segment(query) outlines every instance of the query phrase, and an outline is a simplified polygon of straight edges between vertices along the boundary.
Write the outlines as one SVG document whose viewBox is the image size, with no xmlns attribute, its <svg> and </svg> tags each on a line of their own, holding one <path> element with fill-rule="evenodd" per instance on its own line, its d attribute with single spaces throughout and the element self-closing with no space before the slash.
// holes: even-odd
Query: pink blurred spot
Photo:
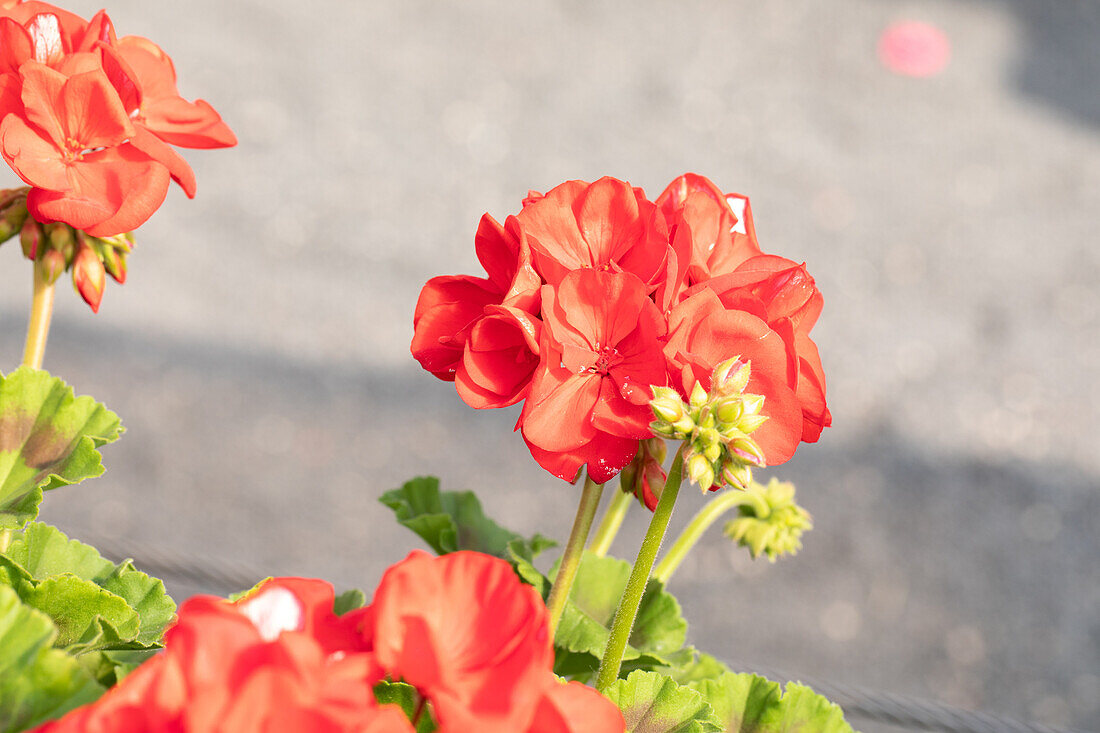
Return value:
<svg viewBox="0 0 1100 733">
<path fill-rule="evenodd" d="M 938 28 L 930 24 L 916 21 L 903 21 L 888 27 L 879 38 L 878 53 L 881 61 L 886 68 L 895 73 L 915 77 L 929 77 L 939 73 L 946 67 L 950 57 L 950 43 L 946 35 Z"/>
</svg>

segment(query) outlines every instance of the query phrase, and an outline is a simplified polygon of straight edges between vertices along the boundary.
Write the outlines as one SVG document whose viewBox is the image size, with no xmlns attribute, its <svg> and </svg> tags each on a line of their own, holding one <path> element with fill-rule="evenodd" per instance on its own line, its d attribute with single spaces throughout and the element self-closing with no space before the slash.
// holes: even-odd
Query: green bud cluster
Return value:
<svg viewBox="0 0 1100 733">
<path fill-rule="evenodd" d="M 650 426 L 654 434 L 661 437 L 685 441 L 684 466 L 689 479 L 705 490 L 725 484 L 744 489 L 752 482 L 752 468 L 765 466 L 765 457 L 759 445 L 751 436 L 768 418 L 760 413 L 764 404 L 764 396 L 745 392 L 751 373 L 750 364 L 735 357 L 713 369 L 710 393 L 697 381 L 686 404 L 675 389 L 667 387 L 653 387 L 654 397 L 650 404 L 656 419 Z"/>
<path fill-rule="evenodd" d="M 748 547 L 754 559 L 764 553 L 772 563 L 781 555 L 795 555 L 801 548 L 801 535 L 812 528 L 812 516 L 795 502 L 795 485 L 772 478 L 766 487 L 753 481 L 746 489 L 738 508 L 740 516 L 728 522 L 724 529 L 725 535 L 740 545 Z"/>
</svg>

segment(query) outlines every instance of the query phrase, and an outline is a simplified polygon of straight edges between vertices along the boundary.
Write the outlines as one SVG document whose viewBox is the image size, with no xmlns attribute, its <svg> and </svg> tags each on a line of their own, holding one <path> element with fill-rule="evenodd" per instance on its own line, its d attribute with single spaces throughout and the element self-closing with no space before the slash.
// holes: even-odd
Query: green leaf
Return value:
<svg viewBox="0 0 1100 733">
<path fill-rule="evenodd" d="M 425 703 L 425 708 L 421 711 L 420 718 L 415 728 L 417 733 L 431 733 L 437 729 L 430 710 L 415 688 L 405 683 L 384 681 L 375 685 L 373 689 L 376 701 L 380 705 L 390 704 L 399 706 L 411 722 L 418 708 Z"/>
<path fill-rule="evenodd" d="M 515 539 L 509 542 L 507 546 L 508 558 L 520 579 L 535 588 L 545 600 L 550 590 L 550 580 L 534 566 L 534 561 L 537 555 L 546 549 L 557 544 L 537 533 L 531 540 L 521 539 Z"/>
<path fill-rule="evenodd" d="M 398 489 L 386 492 L 379 500 L 394 511 L 399 522 L 420 536 L 439 555 L 462 550 L 474 550 L 505 558 L 508 543 L 520 536 L 501 527 L 484 515 L 480 502 L 472 492 L 440 492 L 438 479 L 434 477 L 419 477 L 411 480 Z"/>
<path fill-rule="evenodd" d="M 699 692 L 688 687 L 681 686 L 666 676 L 653 672 L 639 670 L 633 672 L 625 679 L 617 680 L 604 694 L 619 707 L 625 720 L 628 733 L 713 733 L 723 730 L 710 706 Z"/>
<path fill-rule="evenodd" d="M 0 568 L 14 564 L 33 585 L 59 576 L 71 575 L 91 583 L 121 600 L 138 616 L 139 625 L 135 636 L 119 640 L 145 646 L 158 645 L 167 624 L 174 618 L 176 606 L 165 590 L 163 582 L 136 569 L 129 559 L 117 564 L 102 557 L 94 547 L 69 538 L 57 528 L 50 525 L 35 522 L 28 525 L 0 559 Z M 105 618 L 125 638 L 129 632 L 118 628 L 115 622 Z M 60 627 L 69 625 L 55 616 L 55 621 Z M 113 648 L 129 648 L 134 644 L 122 644 Z"/>
<path fill-rule="evenodd" d="M 791 682 L 781 695 L 779 684 L 756 675 L 726 672 L 716 678 L 693 682 L 689 686 L 700 693 L 712 707 L 723 729 L 732 733 L 852 733 L 852 728 L 844 719 L 842 710 L 836 705 L 806 686 Z"/>
<path fill-rule="evenodd" d="M 21 367 L 6 377 L 0 375 L 0 529 L 18 529 L 36 516 L 43 492 L 103 474 L 104 469 L 97 448 L 118 438 L 123 429 L 117 415 L 87 396 L 76 398 L 68 384 L 44 371 Z"/>
<path fill-rule="evenodd" d="M 731 671 L 729 667 L 712 656 L 692 649 L 691 659 L 685 663 L 668 670 L 662 670 L 680 684 L 687 684 L 693 682 L 718 678 L 723 674 Z"/>
<path fill-rule="evenodd" d="M 62 715 L 75 707 L 96 700 L 104 690 L 75 659 L 52 647 L 56 631 L 48 616 L 23 604 L 12 588 L 0 585 L 0 733 L 21 731 Z"/>
<path fill-rule="evenodd" d="M 613 618 L 626 587 L 631 570 L 630 563 L 611 557 L 602 557 L 586 552 L 578 568 L 574 585 L 555 636 L 555 644 L 566 651 L 588 654 L 587 668 L 595 670 L 605 649 Z M 624 658 L 624 672 L 634 668 L 652 668 L 688 662 L 679 653 L 685 642 L 687 626 L 678 603 L 672 595 L 666 592 L 659 581 L 651 580 L 646 588 Z M 564 658 L 572 669 L 556 668 L 559 674 L 578 674 L 584 665 L 583 657 L 568 656 Z"/>
<path fill-rule="evenodd" d="M 337 616 L 341 616 L 353 610 L 359 609 L 366 605 L 366 597 L 363 591 L 356 589 L 351 589 L 337 596 L 334 601 L 334 612 Z"/>
<path fill-rule="evenodd" d="M 136 639 L 140 625 L 140 616 L 122 598 L 88 581 L 71 574 L 61 574 L 46 579 L 32 586 L 25 583 L 17 590 L 24 603 L 45 613 L 52 619 L 58 630 L 56 646 L 69 649 L 73 654 L 104 649 L 117 648 Z"/>
<path fill-rule="evenodd" d="M 439 491 L 439 479 L 433 477 L 419 477 L 411 480 L 398 489 L 387 492 L 380 497 L 381 502 L 394 511 L 399 522 L 420 536 L 439 555 L 462 550 L 473 550 L 510 560 L 515 565 L 522 565 L 531 577 L 520 576 L 534 585 L 538 580 L 531 561 L 544 550 L 556 546 L 556 542 L 538 534 L 529 539 L 500 526 L 485 516 L 479 500 L 472 491 Z"/>
</svg>

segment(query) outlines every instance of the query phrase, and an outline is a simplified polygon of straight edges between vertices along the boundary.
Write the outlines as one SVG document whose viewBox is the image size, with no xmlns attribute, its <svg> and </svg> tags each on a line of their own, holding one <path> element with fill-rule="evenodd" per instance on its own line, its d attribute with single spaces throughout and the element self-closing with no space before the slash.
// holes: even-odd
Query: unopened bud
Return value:
<svg viewBox="0 0 1100 733">
<path fill-rule="evenodd" d="M 755 415 L 759 414 L 765 402 L 765 398 L 763 395 L 755 394 L 745 394 L 743 400 L 745 415 Z"/>
<path fill-rule="evenodd" d="M 642 446 L 649 456 L 658 464 L 662 464 L 665 460 L 667 456 L 667 447 L 665 442 L 660 439 L 648 439 L 643 441 Z"/>
<path fill-rule="evenodd" d="M 3 202 L 0 212 L 0 243 L 6 241 L 21 231 L 22 226 L 28 217 L 25 197 L 16 196 Z"/>
<path fill-rule="evenodd" d="M 43 281 L 52 286 L 64 272 L 66 268 L 66 264 L 64 256 L 59 252 L 52 249 L 47 249 L 43 254 L 41 258 L 37 261 L 36 266 Z"/>
<path fill-rule="evenodd" d="M 724 396 L 740 394 L 746 387 L 751 375 L 751 368 L 747 362 L 741 362 L 739 356 L 720 363 L 712 373 L 712 390 L 718 395 Z"/>
<path fill-rule="evenodd" d="M 650 404 L 655 416 L 659 419 L 670 424 L 675 423 L 683 418 L 684 414 L 683 404 L 677 395 L 676 398 L 664 397 L 655 398 Z"/>
<path fill-rule="evenodd" d="M 738 422 L 744 414 L 744 401 L 738 397 L 729 397 L 720 400 L 716 405 L 715 410 L 715 415 L 720 422 L 728 424 L 733 424 Z"/>
<path fill-rule="evenodd" d="M 706 403 L 708 396 L 707 392 L 703 387 L 701 383 L 697 381 L 692 390 L 689 399 L 690 405 L 693 407 L 699 407 Z"/>
<path fill-rule="evenodd" d="M 676 437 L 676 431 L 674 427 L 661 421 L 655 421 L 649 424 L 649 430 L 659 437 L 672 438 Z"/>
<path fill-rule="evenodd" d="M 134 238 L 132 232 L 127 232 L 111 236 L 98 238 L 102 243 L 113 248 L 128 254 L 133 250 Z"/>
<path fill-rule="evenodd" d="M 101 302 L 105 286 L 105 268 L 90 246 L 82 244 L 75 256 L 72 266 L 72 276 L 74 285 L 77 291 L 96 314 Z"/>
<path fill-rule="evenodd" d="M 765 415 L 757 414 L 742 417 L 738 423 L 739 429 L 744 433 L 749 434 L 753 432 L 763 425 L 769 418 Z"/>
<path fill-rule="evenodd" d="M 700 486 L 704 491 L 710 488 L 714 483 L 714 471 L 710 461 L 704 456 L 700 454 L 695 454 L 686 460 L 689 480 L 694 483 Z"/>
<path fill-rule="evenodd" d="M 759 445 L 753 439 L 745 437 L 737 439 L 730 443 L 729 448 L 732 454 L 742 460 L 760 467 L 764 467 L 766 463 L 765 455 Z"/>
<path fill-rule="evenodd" d="M 103 247 L 101 253 L 103 266 L 108 274 L 116 281 L 121 284 L 125 282 L 127 271 L 125 253 L 112 247 Z"/>
<path fill-rule="evenodd" d="M 752 471 L 750 466 L 737 462 L 729 461 L 723 466 L 722 473 L 722 478 L 725 483 L 736 488 L 745 489 L 752 481 Z"/>
<path fill-rule="evenodd" d="M 674 431 L 678 434 L 685 436 L 689 435 L 696 427 L 695 423 L 689 415 L 684 415 L 683 418 L 672 425 Z"/>
<path fill-rule="evenodd" d="M 44 225 L 44 230 L 50 247 L 60 252 L 65 256 L 66 262 L 72 262 L 75 255 L 76 247 L 76 238 L 73 230 L 69 225 L 59 222 Z"/>
<path fill-rule="evenodd" d="M 28 215 L 20 231 L 20 241 L 24 255 L 27 259 L 36 260 L 38 252 L 44 238 L 44 233 L 40 224 Z"/>
</svg>

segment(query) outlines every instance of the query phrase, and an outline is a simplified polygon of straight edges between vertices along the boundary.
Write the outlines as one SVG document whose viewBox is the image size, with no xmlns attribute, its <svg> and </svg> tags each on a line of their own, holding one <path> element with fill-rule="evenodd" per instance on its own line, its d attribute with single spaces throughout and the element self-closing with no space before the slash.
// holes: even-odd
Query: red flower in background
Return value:
<svg viewBox="0 0 1100 733">
<path fill-rule="evenodd" d="M 102 10 L 90 22 L 46 3 L 34 1 L 0 6 L 0 114 L 4 117 L 0 132 L 0 151 L 13 170 L 32 188 L 26 201 L 30 212 L 38 222 L 63 222 L 97 237 L 113 236 L 140 226 L 164 202 L 169 176 L 177 181 L 190 198 L 196 193 L 193 171 L 170 145 L 189 147 L 228 147 L 237 141 L 214 110 L 204 102 L 189 103 L 178 95 L 171 61 L 156 44 L 136 36 L 117 39 L 110 19 Z"/>
<path fill-rule="evenodd" d="M 404 714 L 396 706 L 377 706 L 370 685 L 381 677 L 360 634 L 364 611 L 335 617 L 332 586 L 319 580 L 281 579 L 269 581 L 236 605 L 213 597 L 196 596 L 182 605 L 177 623 L 165 634 L 166 651 L 145 664 L 97 701 L 39 729 L 51 733 L 78 731 L 133 733 L 140 731 L 265 733 L 272 730 L 351 731 L 413 731 Z"/>
<path fill-rule="evenodd" d="M 622 733 L 626 728 L 619 710 L 598 692 L 577 683 L 561 684 L 552 673 L 553 655 L 543 600 L 533 588 L 522 583 L 505 560 L 469 551 L 436 558 L 416 551 L 385 573 L 371 606 L 336 617 L 332 585 L 322 581 L 291 578 L 269 580 L 234 604 L 208 596 L 196 596 L 182 605 L 177 623 L 166 632 L 164 653 L 148 661 L 97 701 L 37 729 L 49 733 L 264 733 L 275 731 L 308 731 L 320 733 L 412 733 L 413 726 L 399 706 L 377 704 L 372 687 L 383 680 L 404 681 L 416 687 L 442 733 L 493 733 Z"/>
<path fill-rule="evenodd" d="M 547 610 L 536 590 L 522 583 L 507 562 L 471 552 L 459 552 L 436 558 L 418 551 L 385 572 L 373 601 L 375 654 L 378 662 L 393 678 L 405 680 L 431 699 L 441 727 L 448 730 L 514 733 L 530 721 L 553 662 L 553 650 L 547 627 Z"/>
</svg>

